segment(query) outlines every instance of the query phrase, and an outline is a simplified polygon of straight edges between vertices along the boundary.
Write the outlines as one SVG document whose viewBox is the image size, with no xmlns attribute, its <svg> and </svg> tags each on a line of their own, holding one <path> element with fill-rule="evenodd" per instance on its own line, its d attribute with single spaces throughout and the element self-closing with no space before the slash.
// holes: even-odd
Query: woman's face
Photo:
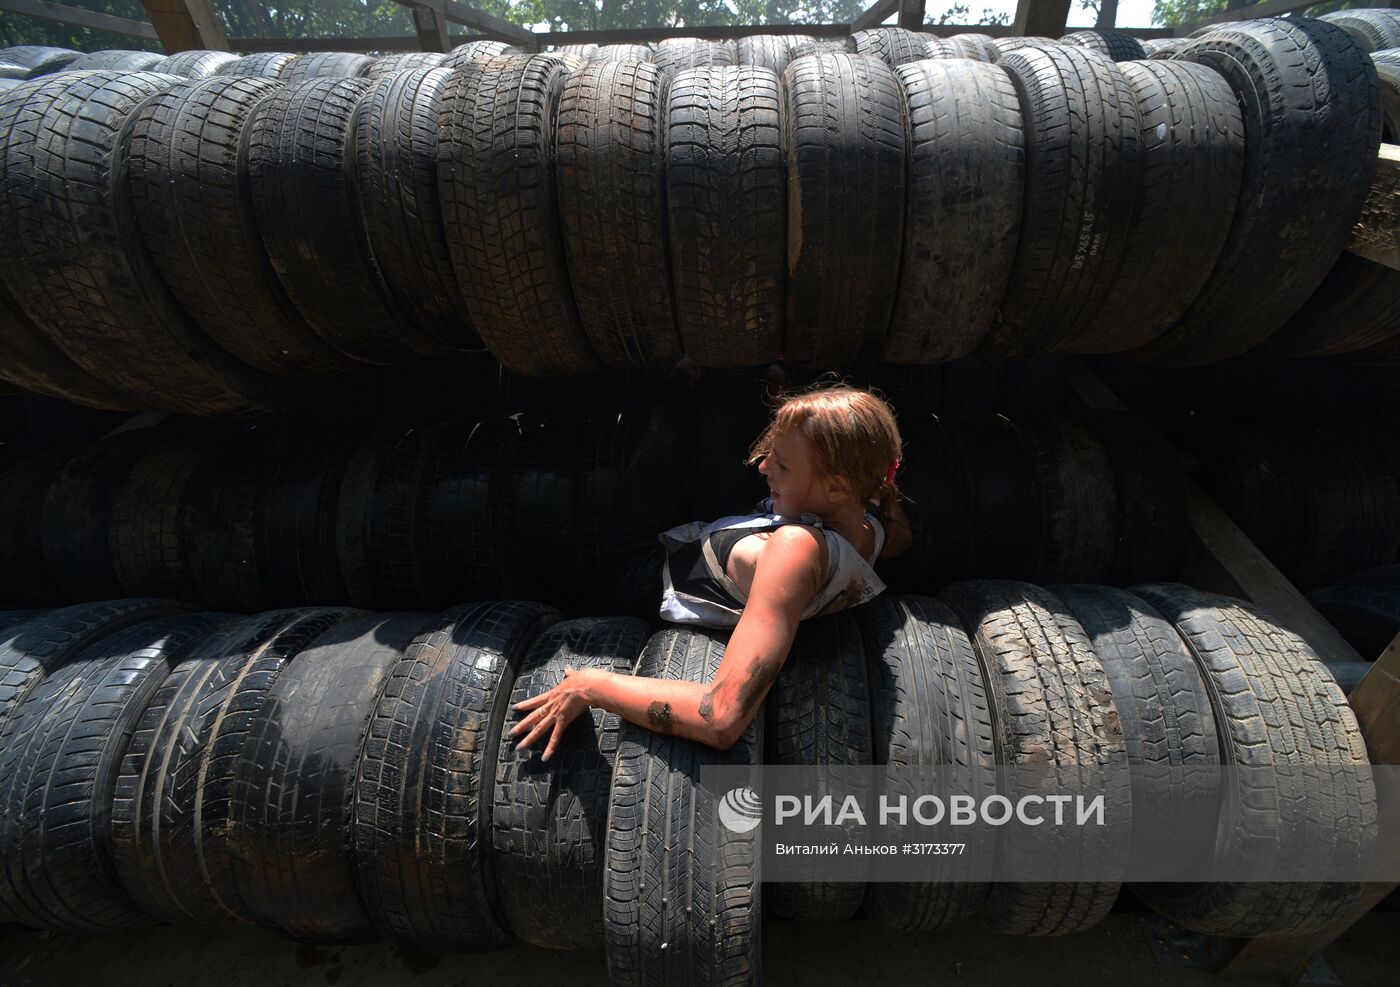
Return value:
<svg viewBox="0 0 1400 987">
<path fill-rule="evenodd" d="M 824 515 L 832 508 L 829 478 L 821 476 L 816 467 L 810 443 L 798 433 L 788 433 L 774 438 L 769 453 L 759 462 L 758 469 L 767 481 L 775 513 L 789 517 L 797 517 L 804 513 Z"/>
</svg>

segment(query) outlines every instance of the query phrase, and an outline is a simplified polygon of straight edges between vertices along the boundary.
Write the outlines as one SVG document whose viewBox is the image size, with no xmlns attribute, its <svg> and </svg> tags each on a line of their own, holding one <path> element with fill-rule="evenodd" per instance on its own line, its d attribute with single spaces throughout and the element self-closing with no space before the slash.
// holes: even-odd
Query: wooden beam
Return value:
<svg viewBox="0 0 1400 987">
<path fill-rule="evenodd" d="M 428 52 L 449 52 L 453 46 L 448 32 L 446 19 L 441 12 L 419 7 L 415 7 L 410 11 L 421 50 Z"/>
<path fill-rule="evenodd" d="M 876 0 L 878 1 L 857 16 L 850 25 L 850 32 L 870 29 L 881 24 L 899 8 L 901 0 Z"/>
<path fill-rule="evenodd" d="M 168 53 L 200 49 L 229 51 L 229 43 L 223 27 L 213 9 L 211 0 L 142 0 L 142 5 L 163 46 Z"/>
<path fill-rule="evenodd" d="M 473 28 L 489 38 L 502 40 L 533 51 L 537 45 L 534 33 L 468 4 L 447 0 L 393 0 L 398 4 L 409 7 L 416 11 L 429 11 L 448 22 L 460 24 Z"/>
<path fill-rule="evenodd" d="M 100 13 L 81 8 L 39 0 L 0 0 L 0 11 L 10 12 L 93 30 L 99 30 L 143 39 L 158 40 L 158 34 L 152 25 L 142 21 Z"/>
<path fill-rule="evenodd" d="M 1012 31 L 1013 36 L 1041 36 L 1051 38 L 1058 38 L 1064 35 L 1070 7 L 1070 0 L 1018 0 Z"/>
<path fill-rule="evenodd" d="M 902 28 L 913 31 L 922 31 L 925 17 L 926 0 L 900 0 L 897 24 Z"/>
<path fill-rule="evenodd" d="M 1352 233 L 1347 248 L 1350 252 L 1377 263 L 1400 271 L 1400 146 L 1382 143 L 1378 156 L 1378 165 L 1370 193 Z"/>
<path fill-rule="evenodd" d="M 229 40 L 233 50 L 244 53 L 275 52 L 299 53 L 328 51 L 365 52 L 400 52 L 421 50 L 417 36 L 395 36 L 389 37 L 276 38 L 258 37 L 234 37 Z M 455 36 L 452 40 L 453 46 L 468 39 Z"/>
<path fill-rule="evenodd" d="M 534 36 L 540 45 L 591 44 L 630 44 L 656 41 L 677 37 L 693 37 L 715 40 L 725 40 L 761 34 L 796 34 L 827 38 L 842 38 L 851 34 L 852 24 L 782 24 L 778 25 L 667 27 L 628 29 L 586 30 L 559 32 L 540 32 Z"/>
</svg>

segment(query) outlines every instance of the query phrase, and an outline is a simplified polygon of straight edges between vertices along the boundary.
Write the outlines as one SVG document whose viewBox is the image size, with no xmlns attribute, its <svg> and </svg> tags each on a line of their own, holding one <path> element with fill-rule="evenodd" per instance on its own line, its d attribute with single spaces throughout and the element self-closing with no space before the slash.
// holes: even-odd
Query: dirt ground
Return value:
<svg viewBox="0 0 1400 987">
<path fill-rule="evenodd" d="M 420 987 L 461 984 L 473 987 L 549 987 L 606 985 L 602 953 L 556 953 L 522 945 L 492 954 L 439 956 L 413 953 L 384 943 L 336 947 L 301 946 L 257 929 L 198 931 L 159 927 L 88 938 L 34 933 L 11 926 L 0 930 L 0 986 L 11 987 L 99 982 L 105 985 L 210 983 L 226 987 L 409 985 Z M 1151 940 L 1170 938 L 1150 916 L 1117 912 L 1092 932 L 1058 939 L 1005 938 L 971 925 L 939 934 L 911 936 L 886 930 L 866 920 L 830 925 L 774 921 L 767 925 L 764 942 L 766 983 L 771 987 L 846 987 L 853 984 L 1075 985 L 1108 984 L 1186 987 L 1223 982 L 1204 968 L 1186 965 L 1193 951 L 1190 939 L 1154 949 Z M 1400 913 L 1374 912 L 1328 951 L 1318 983 L 1360 987 L 1394 987 L 1400 967 Z M 1171 965 L 1162 964 L 1161 951 L 1173 957 Z M 1236 980 L 1230 984 L 1247 987 L 1254 982 Z"/>
</svg>

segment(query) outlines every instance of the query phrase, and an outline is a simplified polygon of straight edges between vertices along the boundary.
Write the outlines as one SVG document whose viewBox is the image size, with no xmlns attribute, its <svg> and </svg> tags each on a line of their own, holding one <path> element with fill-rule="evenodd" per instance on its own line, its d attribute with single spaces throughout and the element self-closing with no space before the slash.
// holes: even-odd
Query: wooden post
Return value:
<svg viewBox="0 0 1400 987">
<path fill-rule="evenodd" d="M 211 0 L 142 0 L 143 7 L 167 53 L 198 49 L 229 51 L 230 46 L 222 25 L 213 10 Z"/>
<path fill-rule="evenodd" d="M 415 7 L 410 10 L 421 49 L 426 52 L 449 52 L 453 46 L 447 30 L 447 20 L 441 11 L 422 7 Z"/>
<path fill-rule="evenodd" d="M 1058 38 L 1064 35 L 1070 6 L 1070 0 L 1018 0 L 1012 35 L 1018 36 L 1040 36 L 1052 38 Z"/>
<path fill-rule="evenodd" d="M 899 27 L 913 31 L 920 31 L 923 27 L 925 16 L 926 0 L 900 0 L 899 11 L 897 23 Z"/>
<path fill-rule="evenodd" d="M 1100 5 L 1095 25 L 1097 30 L 1110 30 L 1115 28 L 1118 9 L 1118 0 L 1100 0 Z"/>
</svg>

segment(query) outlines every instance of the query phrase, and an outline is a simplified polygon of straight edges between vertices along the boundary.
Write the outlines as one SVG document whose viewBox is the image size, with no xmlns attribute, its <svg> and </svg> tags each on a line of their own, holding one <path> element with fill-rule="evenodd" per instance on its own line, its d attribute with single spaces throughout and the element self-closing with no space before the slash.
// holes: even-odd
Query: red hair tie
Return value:
<svg viewBox="0 0 1400 987">
<path fill-rule="evenodd" d="M 892 485 L 893 483 L 896 472 L 900 465 L 900 460 L 896 459 L 889 468 L 885 476 L 884 481 L 885 485 Z"/>
</svg>

